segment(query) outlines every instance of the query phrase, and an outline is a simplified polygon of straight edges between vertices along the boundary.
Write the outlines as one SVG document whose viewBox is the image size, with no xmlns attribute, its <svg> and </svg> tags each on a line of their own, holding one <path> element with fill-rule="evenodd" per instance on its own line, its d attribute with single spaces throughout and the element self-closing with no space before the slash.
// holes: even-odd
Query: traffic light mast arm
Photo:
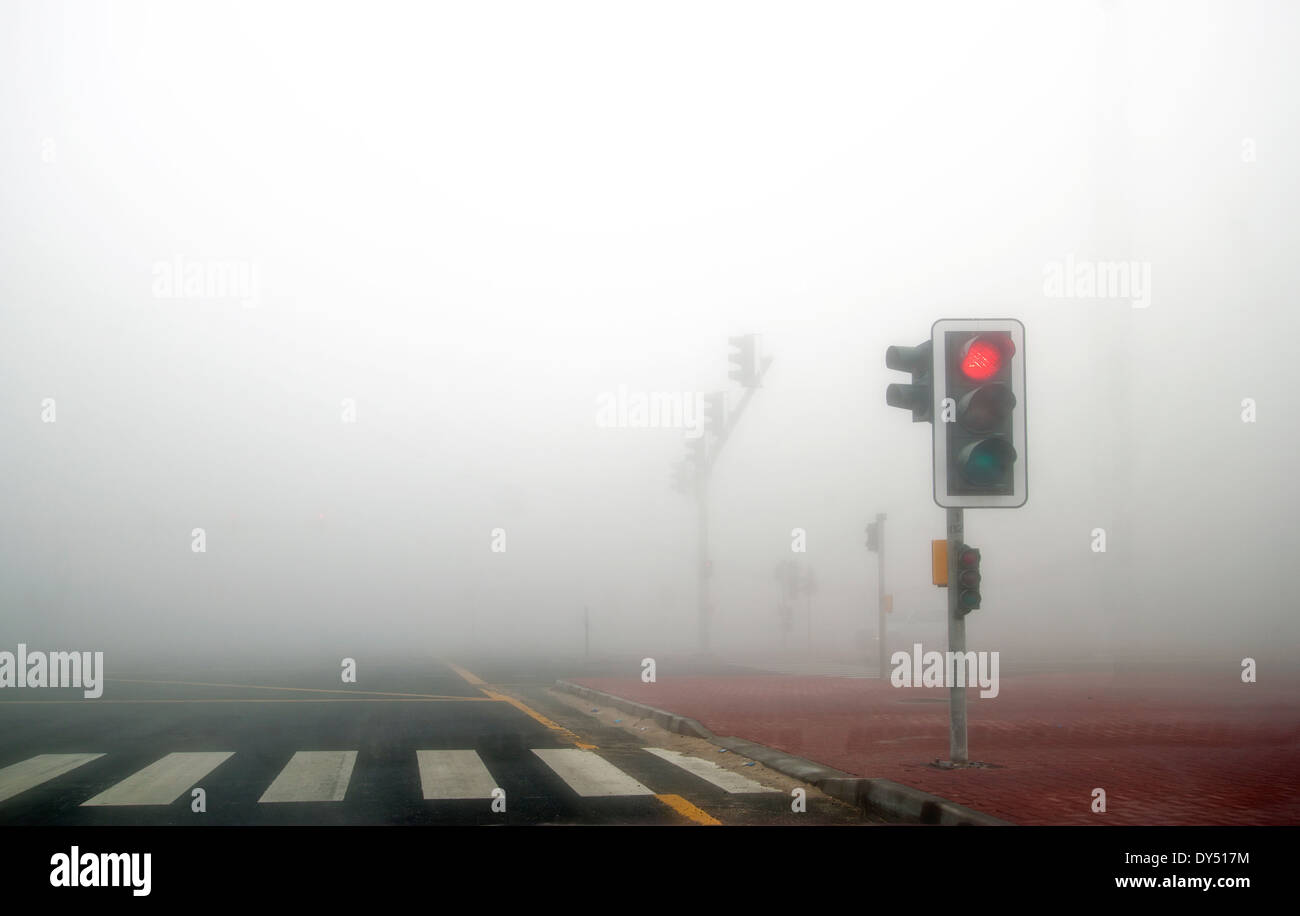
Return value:
<svg viewBox="0 0 1300 916">
<path fill-rule="evenodd" d="M 736 408 L 728 414 L 726 424 L 722 432 L 715 440 L 705 463 L 705 473 L 710 472 L 729 437 L 742 416 L 758 388 L 757 386 L 747 388 Z M 773 357 L 768 356 L 763 361 L 759 369 L 757 380 L 760 385 L 773 361 Z"/>
</svg>

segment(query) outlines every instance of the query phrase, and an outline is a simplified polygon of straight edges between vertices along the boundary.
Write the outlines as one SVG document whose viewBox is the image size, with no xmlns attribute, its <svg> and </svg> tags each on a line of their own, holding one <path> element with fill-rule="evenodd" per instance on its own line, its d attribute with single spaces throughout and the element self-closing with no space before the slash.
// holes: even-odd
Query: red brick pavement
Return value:
<svg viewBox="0 0 1300 916">
<path fill-rule="evenodd" d="M 716 734 L 755 741 L 857 775 L 892 779 L 1019 824 L 1300 824 L 1300 678 L 1244 685 L 1232 670 L 1208 675 L 1121 674 L 1115 673 L 1002 676 L 998 698 L 968 700 L 970 758 L 997 766 L 945 772 L 929 764 L 948 755 L 947 706 L 943 689 L 896 688 L 878 679 L 783 675 L 668 678 L 649 685 L 634 679 L 581 679 L 579 683 L 698 720 Z M 1107 812 L 1098 815 L 1091 810 L 1093 788 L 1107 790 Z"/>
</svg>

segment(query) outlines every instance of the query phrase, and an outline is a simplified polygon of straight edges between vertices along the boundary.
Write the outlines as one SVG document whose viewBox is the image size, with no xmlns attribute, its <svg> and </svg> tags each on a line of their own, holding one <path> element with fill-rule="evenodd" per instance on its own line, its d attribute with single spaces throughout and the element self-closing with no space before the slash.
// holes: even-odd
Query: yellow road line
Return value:
<svg viewBox="0 0 1300 916">
<path fill-rule="evenodd" d="M 342 689 L 316 688 L 220 683 L 161 680 L 110 678 L 106 681 L 117 683 L 156 684 L 165 685 L 194 686 L 243 689 L 277 690 L 321 693 L 364 694 L 377 696 L 410 697 L 429 699 L 459 699 L 459 697 L 446 697 L 437 695 Z"/>
<path fill-rule="evenodd" d="M 450 662 L 445 662 L 454 672 L 472 685 L 479 687 L 486 686 L 485 682 L 470 672 Z"/>
<path fill-rule="evenodd" d="M 712 826 L 722 825 L 720 821 L 677 794 L 656 794 L 655 798 L 683 816 L 698 824 Z"/>
<path fill-rule="evenodd" d="M 512 697 L 489 690 L 485 682 L 470 672 L 450 662 L 444 662 L 457 674 L 484 693 L 489 699 L 507 703 L 524 713 L 542 725 L 575 744 L 578 748 L 586 750 L 596 750 L 597 746 L 583 741 L 578 735 L 543 715 L 533 710 L 521 701 Z"/>
<path fill-rule="evenodd" d="M 480 688 L 484 690 L 488 697 L 494 700 L 505 702 L 520 710 L 547 728 L 552 730 L 564 738 L 573 742 L 578 748 L 586 750 L 594 750 L 598 746 L 583 742 L 579 736 L 545 716 L 533 710 L 517 699 Z"/>
</svg>

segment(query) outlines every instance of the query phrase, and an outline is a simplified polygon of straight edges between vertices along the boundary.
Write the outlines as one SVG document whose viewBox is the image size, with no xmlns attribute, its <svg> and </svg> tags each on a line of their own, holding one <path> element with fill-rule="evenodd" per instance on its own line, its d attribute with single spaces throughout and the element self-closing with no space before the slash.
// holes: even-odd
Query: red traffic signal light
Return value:
<svg viewBox="0 0 1300 916">
<path fill-rule="evenodd" d="M 959 366 L 963 374 L 972 381 L 986 381 L 994 378 L 1001 372 L 1005 361 L 1014 356 L 1015 346 L 1008 337 L 995 338 L 976 336 L 966 343 L 960 359 Z"/>
</svg>

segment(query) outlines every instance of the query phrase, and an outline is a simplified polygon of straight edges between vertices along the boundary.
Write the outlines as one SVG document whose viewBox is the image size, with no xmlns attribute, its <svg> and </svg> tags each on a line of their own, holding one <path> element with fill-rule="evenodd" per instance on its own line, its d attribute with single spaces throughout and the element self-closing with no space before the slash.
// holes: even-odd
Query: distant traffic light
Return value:
<svg viewBox="0 0 1300 916">
<path fill-rule="evenodd" d="M 731 349 L 729 378 L 738 382 L 743 388 L 757 388 L 759 378 L 759 335 L 749 334 L 740 336 L 732 336 L 728 338 Z"/>
<path fill-rule="evenodd" d="M 981 557 L 979 550 L 963 544 L 958 548 L 956 564 L 957 612 L 963 616 L 971 611 L 980 607 L 981 599 L 980 589 L 981 575 L 980 569 Z"/>
<path fill-rule="evenodd" d="M 866 532 L 867 538 L 866 545 L 869 551 L 873 552 L 877 552 L 879 548 L 879 523 L 873 522 L 867 524 Z"/>
<path fill-rule="evenodd" d="M 886 349 L 886 366 L 890 369 L 909 372 L 912 378 L 912 384 L 890 384 L 886 390 L 887 405 L 911 410 L 913 422 L 933 421 L 932 355 L 932 341 L 925 341 L 915 347 L 893 346 Z"/>
<path fill-rule="evenodd" d="M 934 493 L 936 502 L 943 507 L 1018 507 L 1027 500 L 1027 462 L 1025 432 L 1024 329 L 1015 319 L 951 319 L 936 322 L 933 329 L 933 385 L 940 396 L 936 403 L 939 413 L 934 431 Z"/>
</svg>

